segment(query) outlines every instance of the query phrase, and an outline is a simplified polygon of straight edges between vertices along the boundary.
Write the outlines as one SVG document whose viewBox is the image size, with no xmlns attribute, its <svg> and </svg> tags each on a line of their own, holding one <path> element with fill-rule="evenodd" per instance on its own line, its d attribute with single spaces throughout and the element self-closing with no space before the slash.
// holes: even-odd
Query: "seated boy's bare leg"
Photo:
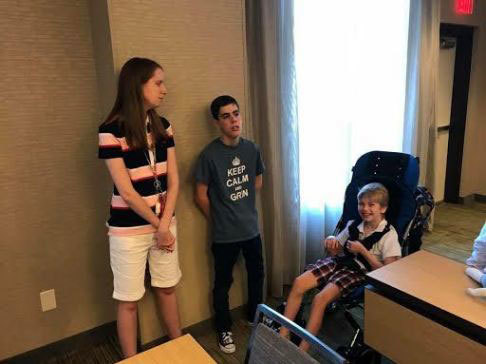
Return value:
<svg viewBox="0 0 486 364">
<path fill-rule="evenodd" d="M 285 309 L 284 316 L 291 320 L 294 320 L 299 310 L 302 300 L 304 293 L 313 288 L 317 287 L 318 283 L 317 279 L 311 271 L 306 271 L 295 279 L 292 286 L 291 291 L 288 297 Z M 281 326 L 280 333 L 283 337 L 288 337 L 289 333 L 289 330 Z"/>
<path fill-rule="evenodd" d="M 339 298 L 341 294 L 341 290 L 336 284 L 332 283 L 328 283 L 314 298 L 312 304 L 309 320 L 306 329 L 311 333 L 315 335 L 321 327 L 325 310 L 328 304 Z M 300 345 L 300 348 L 305 351 L 307 351 L 309 347 L 309 344 L 303 340 Z"/>
</svg>

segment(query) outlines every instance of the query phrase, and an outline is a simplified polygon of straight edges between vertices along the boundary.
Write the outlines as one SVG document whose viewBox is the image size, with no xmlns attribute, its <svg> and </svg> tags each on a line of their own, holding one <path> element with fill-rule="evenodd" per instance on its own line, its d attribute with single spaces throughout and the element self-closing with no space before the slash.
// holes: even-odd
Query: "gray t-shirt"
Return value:
<svg viewBox="0 0 486 364">
<path fill-rule="evenodd" d="M 196 182 L 206 184 L 208 188 L 208 195 L 210 202 L 213 241 L 217 243 L 226 243 L 252 239 L 259 234 L 258 217 L 255 202 L 255 178 L 264 172 L 264 166 L 258 146 L 249 140 L 241 138 L 237 146 L 227 146 L 218 137 L 208 145 L 202 152 L 197 163 L 195 176 Z"/>
</svg>

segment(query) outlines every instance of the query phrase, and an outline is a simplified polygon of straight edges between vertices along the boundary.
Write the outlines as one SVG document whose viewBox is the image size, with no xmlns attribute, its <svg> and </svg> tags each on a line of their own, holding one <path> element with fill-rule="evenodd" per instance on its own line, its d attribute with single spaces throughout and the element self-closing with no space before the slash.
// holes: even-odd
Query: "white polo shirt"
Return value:
<svg viewBox="0 0 486 364">
<path fill-rule="evenodd" d="M 370 250 L 371 253 L 383 264 L 385 259 L 391 257 L 401 257 L 401 247 L 398 239 L 398 235 L 394 227 L 390 224 L 390 230 L 385 234 L 382 237 L 378 242 L 374 244 Z M 387 224 L 386 219 L 383 219 L 379 224 L 375 230 L 366 235 L 364 233 L 364 222 L 361 222 L 358 226 L 360 241 L 375 232 L 382 232 L 385 228 Z M 338 234 L 337 239 L 343 247 L 349 237 L 349 232 L 348 227 L 352 224 L 353 220 L 348 222 L 346 228 L 342 232 Z M 359 260 L 355 259 L 355 260 L 361 267 L 365 269 L 364 265 Z"/>
</svg>

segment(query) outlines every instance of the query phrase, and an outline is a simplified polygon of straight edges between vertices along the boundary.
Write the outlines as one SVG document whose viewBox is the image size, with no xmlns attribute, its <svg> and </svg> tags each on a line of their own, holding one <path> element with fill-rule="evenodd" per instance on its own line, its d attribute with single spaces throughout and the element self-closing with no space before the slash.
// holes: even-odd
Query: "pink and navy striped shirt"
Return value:
<svg viewBox="0 0 486 364">
<path fill-rule="evenodd" d="M 158 194 L 154 185 L 154 176 L 148 160 L 148 153 L 146 149 L 131 149 L 128 145 L 118 122 L 115 121 L 108 124 L 102 124 L 99 128 L 99 159 L 123 158 L 128 173 L 134 188 L 146 202 L 149 207 L 155 212 L 155 206 L 158 198 Z M 136 235 L 149 233 L 153 233 L 157 230 L 147 221 L 130 208 L 120 195 L 115 185 L 114 186 L 110 209 L 110 216 L 107 222 L 109 235 Z M 167 149 L 175 146 L 171 124 L 165 118 L 161 118 L 163 124 L 166 129 L 168 137 L 156 145 L 156 173 L 161 184 L 163 193 L 166 194 L 167 188 Z M 151 140 L 151 133 L 148 131 L 148 140 Z"/>
</svg>

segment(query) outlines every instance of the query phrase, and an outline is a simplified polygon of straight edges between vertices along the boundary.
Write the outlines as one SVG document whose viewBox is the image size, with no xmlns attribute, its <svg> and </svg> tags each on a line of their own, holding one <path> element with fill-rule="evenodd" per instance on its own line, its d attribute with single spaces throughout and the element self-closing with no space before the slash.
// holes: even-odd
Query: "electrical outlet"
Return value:
<svg viewBox="0 0 486 364">
<path fill-rule="evenodd" d="M 43 312 L 55 309 L 57 307 L 56 304 L 55 291 L 56 290 L 53 289 L 41 292 L 40 291 L 40 295 L 41 307 Z"/>
</svg>

